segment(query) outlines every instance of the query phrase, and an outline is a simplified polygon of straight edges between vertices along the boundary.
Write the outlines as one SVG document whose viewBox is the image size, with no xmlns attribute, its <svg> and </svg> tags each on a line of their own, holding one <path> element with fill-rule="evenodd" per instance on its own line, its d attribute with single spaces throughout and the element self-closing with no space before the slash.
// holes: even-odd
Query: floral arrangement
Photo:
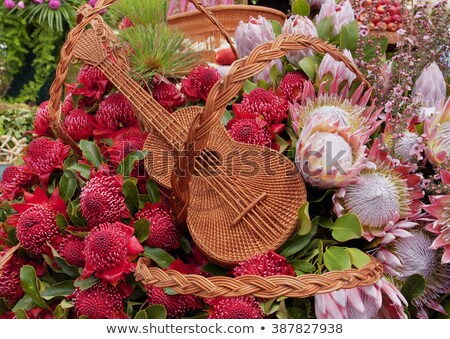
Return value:
<svg viewBox="0 0 450 339">
<path fill-rule="evenodd" d="M 292 159 L 308 185 L 308 202 L 299 208 L 299 228 L 279 250 L 256 254 L 230 270 L 210 263 L 187 235 L 181 235 L 172 219 L 167 190 L 156 185 L 143 168 L 145 134 L 141 132 L 131 105 L 97 68 L 85 65 L 79 71 L 76 84 L 68 85 L 62 108 L 66 133 L 79 145 L 80 154 L 73 150 L 54 134 L 50 126 L 47 103 L 42 104 L 35 116 L 33 138 L 22 157 L 23 162 L 7 169 L 0 184 L 1 201 L 0 248 L 0 317 L 7 318 L 276 318 L 410 318 L 445 317 L 450 308 L 450 240 L 447 216 L 450 179 L 447 121 L 449 112 L 447 64 L 449 33 L 443 34 L 437 20 L 445 20 L 445 3 L 416 7 L 402 17 L 403 31 L 397 32 L 401 38 L 393 57 L 386 61 L 386 41 L 360 28 L 350 2 L 346 1 L 331 10 L 324 5 L 315 18 L 294 14 L 282 26 L 260 17 L 239 24 L 235 38 L 239 57 L 245 57 L 258 45 L 272 40 L 281 33 L 296 33 L 320 38 L 338 46 L 346 57 L 360 67 L 373 86 L 370 90 L 340 62 L 327 55 L 318 55 L 312 50 L 289 52 L 285 59 L 276 60 L 262 73 L 247 81 L 242 91 L 225 112 L 223 122 L 233 140 L 274 148 Z M 251 297 L 203 299 L 137 283 L 132 272 L 140 256 L 150 257 L 159 267 L 187 274 L 242 276 L 251 274 L 260 276 L 318 274 L 328 271 L 364 267 L 370 260 L 370 254 L 384 264 L 385 276 L 374 285 L 343 290 L 302 299 L 290 298 L 258 299 Z M 213 66 L 195 66 L 179 83 L 158 73 L 145 81 L 154 98 L 170 113 L 181 107 L 204 104 L 211 89 L 221 76 Z M 418 20 L 426 24 L 421 32 L 407 25 Z M 421 60 L 425 49 L 432 59 Z"/>
</svg>

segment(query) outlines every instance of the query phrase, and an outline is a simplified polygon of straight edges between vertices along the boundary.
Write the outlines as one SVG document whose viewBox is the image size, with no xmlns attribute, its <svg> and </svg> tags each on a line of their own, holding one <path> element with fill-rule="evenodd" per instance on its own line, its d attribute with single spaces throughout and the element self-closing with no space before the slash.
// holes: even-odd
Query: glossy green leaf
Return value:
<svg viewBox="0 0 450 339">
<path fill-rule="evenodd" d="M 99 279 L 94 276 L 90 276 L 89 278 L 83 279 L 79 278 L 74 281 L 74 286 L 78 288 L 80 288 L 81 291 L 88 289 L 98 283 Z"/>
<path fill-rule="evenodd" d="M 175 260 L 171 255 L 162 249 L 145 246 L 145 250 L 143 255 L 151 259 L 160 267 L 166 269 L 172 264 Z"/>
<path fill-rule="evenodd" d="M 256 83 L 249 81 L 251 80 L 247 80 L 244 82 L 244 86 L 243 88 L 245 93 L 250 93 L 250 92 L 258 87 Z"/>
<path fill-rule="evenodd" d="M 139 192 L 135 181 L 130 179 L 127 179 L 124 183 L 122 189 L 122 191 L 125 197 L 125 202 L 131 213 L 133 215 L 138 212 L 139 208 Z"/>
<path fill-rule="evenodd" d="M 150 197 L 150 201 L 153 203 L 159 203 L 161 200 L 160 195 L 159 188 L 156 182 L 150 179 L 149 179 L 146 184 L 146 188 L 148 193 Z"/>
<path fill-rule="evenodd" d="M 346 250 L 340 247 L 333 246 L 327 249 L 324 254 L 324 263 L 328 270 L 331 271 L 338 270 L 338 271 L 342 270 L 351 269 L 351 260 L 350 256 Z"/>
<path fill-rule="evenodd" d="M 333 35 L 334 26 L 333 19 L 332 17 L 325 17 L 316 25 L 318 36 L 319 38 L 325 41 L 329 41 Z"/>
<path fill-rule="evenodd" d="M 60 180 L 59 185 L 59 193 L 61 197 L 66 203 L 71 200 L 71 199 L 75 193 L 77 188 L 78 182 L 77 176 L 71 171 L 65 171 Z"/>
<path fill-rule="evenodd" d="M 44 309 L 51 310 L 49 306 L 45 302 L 42 298 L 40 294 L 39 280 L 37 279 L 35 268 L 29 265 L 24 265 L 20 270 L 20 274 L 21 284 L 23 289 L 26 294 L 30 296 L 36 306 L 40 307 Z"/>
<path fill-rule="evenodd" d="M 282 256 L 287 257 L 298 253 L 306 247 L 310 243 L 312 238 L 313 238 L 317 231 L 317 217 L 312 222 L 312 226 L 311 231 L 307 235 L 301 236 L 296 234 L 283 245 L 279 251 Z"/>
<path fill-rule="evenodd" d="M 88 161 L 97 169 L 104 163 L 106 162 L 100 151 L 100 150 L 97 145 L 93 142 L 84 139 L 80 141 L 79 146 L 82 151 L 83 154 Z"/>
<path fill-rule="evenodd" d="M 309 262 L 310 261 L 302 260 L 294 260 L 289 262 L 289 264 L 296 270 L 303 271 L 301 272 L 308 273 L 312 273 L 316 271 L 316 267 Z"/>
<path fill-rule="evenodd" d="M 146 219 L 140 219 L 134 223 L 134 234 L 139 241 L 141 243 L 147 240 L 150 234 L 150 221 Z"/>
<path fill-rule="evenodd" d="M 297 232 L 300 235 L 304 235 L 308 234 L 311 230 L 312 224 L 309 214 L 309 204 L 310 203 L 306 202 L 299 208 L 298 215 L 299 222 L 300 226 Z"/>
<path fill-rule="evenodd" d="M 167 312 L 164 306 L 162 305 L 151 305 L 145 309 L 145 312 L 147 316 L 147 319 L 166 319 L 167 315 Z"/>
<path fill-rule="evenodd" d="M 348 24 L 342 25 L 340 33 L 340 46 L 341 50 L 347 49 L 353 52 L 356 50 L 358 39 L 359 26 L 358 22 L 355 20 Z"/>
<path fill-rule="evenodd" d="M 15 319 L 28 319 L 26 311 L 22 309 L 17 309 L 15 312 Z"/>
<path fill-rule="evenodd" d="M 309 3 L 305 0 L 294 0 L 292 4 L 292 13 L 295 14 L 302 16 L 309 16 L 311 11 Z"/>
<path fill-rule="evenodd" d="M 56 297 L 66 297 L 72 294 L 75 289 L 73 280 L 69 280 L 67 281 L 60 282 L 58 283 L 47 287 L 41 295 L 43 299 L 48 300 L 49 300 Z"/>
<path fill-rule="evenodd" d="M 215 276 L 224 276 L 226 275 L 231 271 L 228 269 L 209 262 L 202 267 L 202 270 L 203 272 L 211 274 Z"/>
<path fill-rule="evenodd" d="M 146 151 L 133 151 L 125 157 L 121 163 L 119 165 L 117 169 L 117 174 L 121 175 L 124 177 L 129 177 L 133 169 L 135 164 L 140 161 L 144 160 L 148 152 Z"/>
<path fill-rule="evenodd" d="M 352 265 L 359 269 L 363 268 L 365 266 L 370 263 L 371 259 L 370 258 L 367 254 L 360 250 L 356 248 L 345 248 L 345 249 L 349 254 L 351 259 Z"/>
<path fill-rule="evenodd" d="M 282 26 L 279 21 L 275 20 L 270 20 L 270 22 L 272 26 L 273 30 L 275 34 L 275 36 L 278 36 L 282 34 Z"/>
<path fill-rule="evenodd" d="M 181 236 L 179 240 L 180 246 L 183 250 L 185 253 L 189 255 L 192 251 L 191 243 L 188 238 L 184 237 L 186 236 Z"/>
<path fill-rule="evenodd" d="M 334 224 L 332 228 L 332 235 L 334 239 L 340 242 L 345 242 L 353 239 L 357 239 L 361 238 L 362 234 L 362 228 L 360 222 L 358 218 L 355 214 L 347 214 L 337 219 Z"/>
<path fill-rule="evenodd" d="M 67 168 L 70 170 L 72 170 L 78 172 L 84 179 L 88 180 L 90 179 L 91 167 L 90 165 L 85 164 L 81 164 L 77 163 Z"/>
<path fill-rule="evenodd" d="M 60 231 L 64 231 L 68 226 L 68 223 L 64 215 L 59 213 L 56 216 L 56 223 Z"/>
<path fill-rule="evenodd" d="M 316 57 L 309 56 L 304 58 L 299 62 L 299 66 L 312 82 L 315 82 L 316 74 L 316 70 L 318 66 Z"/>
<path fill-rule="evenodd" d="M 59 255 L 55 249 L 50 246 L 53 256 L 54 261 L 63 272 L 70 277 L 75 278 L 79 277 L 78 267 L 68 264 L 66 260 Z"/>
<path fill-rule="evenodd" d="M 421 296 L 424 292 L 426 283 L 424 278 L 420 275 L 418 273 L 407 278 L 402 287 L 401 290 L 402 295 L 404 296 L 408 303 Z"/>
</svg>

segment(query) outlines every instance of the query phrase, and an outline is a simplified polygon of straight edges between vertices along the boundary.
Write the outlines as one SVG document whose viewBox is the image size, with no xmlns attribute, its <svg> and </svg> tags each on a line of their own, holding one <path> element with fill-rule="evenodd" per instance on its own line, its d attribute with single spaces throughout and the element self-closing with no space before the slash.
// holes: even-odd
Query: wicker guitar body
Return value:
<svg viewBox="0 0 450 339">
<path fill-rule="evenodd" d="M 201 145 L 192 145 L 193 149 L 200 150 L 188 170 L 191 177 L 189 186 L 190 196 L 187 218 L 188 229 L 197 245 L 211 260 L 221 264 L 234 265 L 255 254 L 280 247 L 292 233 L 297 226 L 297 210 L 306 200 L 305 186 L 301 176 L 291 161 L 274 150 L 264 147 L 239 143 L 231 139 L 223 125 L 219 122 L 210 130 L 205 142 Z M 184 143 L 187 138 L 190 127 L 203 111 L 203 107 L 188 107 L 170 115 L 141 87 L 122 69 L 110 60 L 99 36 L 92 30 L 86 30 L 74 50 L 74 57 L 100 69 L 109 79 L 132 103 L 141 123 L 150 134 L 145 144 L 145 149 L 149 151 L 146 161 L 146 168 L 149 173 L 158 183 L 170 188 L 175 156 L 188 151 L 184 149 Z M 179 177 L 187 173 L 178 173 Z"/>
</svg>

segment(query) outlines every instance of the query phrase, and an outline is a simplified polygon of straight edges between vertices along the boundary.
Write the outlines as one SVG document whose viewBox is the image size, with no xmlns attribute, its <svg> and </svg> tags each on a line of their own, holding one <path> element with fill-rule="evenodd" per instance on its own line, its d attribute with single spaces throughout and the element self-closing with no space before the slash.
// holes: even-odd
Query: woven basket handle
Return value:
<svg viewBox="0 0 450 339">
<path fill-rule="evenodd" d="M 237 61 L 238 57 L 237 51 L 233 42 L 230 36 L 223 26 L 222 25 L 217 19 L 211 11 L 205 6 L 201 0 L 190 0 L 192 4 L 210 20 L 218 29 L 222 35 L 226 40 L 230 46 L 234 55 Z"/>
<path fill-rule="evenodd" d="M 77 19 L 77 26 L 69 32 L 66 40 L 61 49 L 60 56 L 60 60 L 56 70 L 55 78 L 50 88 L 50 96 L 48 108 L 50 124 L 55 134 L 59 137 L 64 140 L 64 142 L 70 145 L 75 152 L 80 153 L 81 152 L 77 144 L 67 133 L 62 123 L 61 115 L 61 100 L 63 91 L 63 87 L 73 55 L 74 48 L 87 26 L 91 23 L 94 18 L 98 17 L 101 19 L 98 13 L 111 6 L 116 0 L 98 0 L 94 8 L 86 4 L 82 6 L 78 12 Z"/>
<path fill-rule="evenodd" d="M 209 133 L 220 122 L 227 105 L 241 90 L 246 80 L 258 74 L 268 67 L 271 62 L 285 56 L 288 51 L 294 50 L 311 49 L 320 54 L 327 53 L 337 61 L 343 62 L 349 70 L 355 73 L 358 79 L 369 89 L 371 85 L 353 63 L 336 47 L 317 38 L 295 34 L 283 34 L 271 42 L 261 45 L 254 49 L 248 57 L 236 61 L 233 65 L 228 74 L 213 87 L 209 94 L 204 111 L 195 118 L 190 128 L 185 145 L 185 152 L 176 158 L 175 165 L 171 180 L 173 192 L 172 203 L 177 222 L 184 223 L 187 217 L 187 210 L 189 203 L 189 183 L 194 172 L 195 157 L 199 154 L 198 151 L 202 149 L 208 139 Z"/>
</svg>

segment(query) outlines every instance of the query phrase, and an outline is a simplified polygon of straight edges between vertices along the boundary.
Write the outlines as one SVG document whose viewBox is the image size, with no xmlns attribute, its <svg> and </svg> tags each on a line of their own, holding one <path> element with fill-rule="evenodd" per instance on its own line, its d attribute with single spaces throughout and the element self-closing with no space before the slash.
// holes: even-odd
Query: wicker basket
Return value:
<svg viewBox="0 0 450 339">
<path fill-rule="evenodd" d="M 177 271 L 169 270 L 165 271 L 151 266 L 149 260 L 143 258 L 138 261 L 135 273 L 137 281 L 163 288 L 171 288 L 182 294 L 193 294 L 205 297 L 251 295 L 264 298 L 283 296 L 296 297 L 305 297 L 320 293 L 327 293 L 343 288 L 351 288 L 357 286 L 366 286 L 376 283 L 383 275 L 382 265 L 373 259 L 365 268 L 334 272 L 329 272 L 322 275 L 306 275 L 297 277 L 277 276 L 264 278 L 255 276 L 243 276 L 238 278 L 218 277 L 207 278 L 195 275 L 183 275 Z M 227 77 L 214 86 L 207 101 L 205 109 L 195 118 L 187 135 L 186 143 L 201 147 L 222 116 L 225 106 L 241 89 L 246 79 L 262 71 L 272 60 L 281 58 L 290 50 L 310 48 L 320 53 L 329 53 L 332 57 L 344 62 L 368 87 L 369 85 L 355 66 L 336 48 L 318 39 L 296 35 L 282 35 L 274 41 L 258 47 L 246 58 L 239 60 L 235 63 Z M 58 66 L 56 78 L 50 90 L 49 114 L 51 119 L 52 126 L 57 134 L 77 150 L 77 146 L 65 133 L 61 119 L 60 103 L 63 83 L 73 56 L 73 50 L 88 25 L 93 26 L 96 30 L 103 29 L 107 31 L 105 35 L 109 39 L 115 39 L 105 24 L 97 24 L 102 20 L 98 13 L 115 1 L 113 0 L 99 0 L 93 10 L 88 6 L 82 7 L 79 23 L 69 34 L 61 52 L 61 60 Z M 190 197 L 190 176 L 176 177 L 176 171 L 187 167 L 192 161 L 193 153 L 183 157 L 179 157 L 172 178 L 176 211 L 179 219 L 185 219 Z M 120 58 L 120 51 L 111 51 L 124 69 L 129 66 Z M 210 257 L 217 256 L 221 253 L 205 253 Z M 195 234 L 195 230 L 189 230 Z"/>
</svg>

